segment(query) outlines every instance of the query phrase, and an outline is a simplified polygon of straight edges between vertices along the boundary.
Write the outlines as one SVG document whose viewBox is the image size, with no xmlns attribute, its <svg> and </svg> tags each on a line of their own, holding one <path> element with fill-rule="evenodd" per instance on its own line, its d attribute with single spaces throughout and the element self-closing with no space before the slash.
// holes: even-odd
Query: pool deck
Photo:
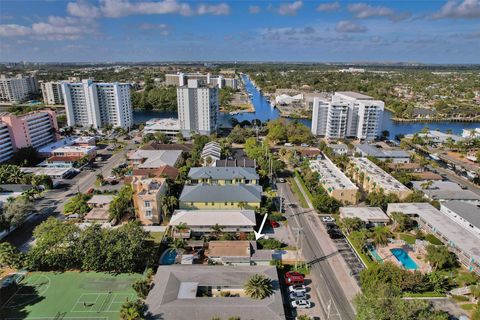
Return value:
<svg viewBox="0 0 480 320">
<path fill-rule="evenodd" d="M 400 248 L 406 251 L 411 259 L 415 262 L 418 268 L 416 269 L 422 273 L 427 273 L 431 271 L 431 269 L 428 263 L 424 261 L 417 259 L 417 255 L 424 256 L 424 253 L 416 252 L 410 247 L 406 244 L 399 241 L 391 243 L 386 246 L 382 247 L 377 247 L 376 250 L 378 254 L 382 257 L 383 261 L 388 261 L 393 263 L 397 265 L 401 265 L 400 264 L 396 257 L 391 253 L 390 249 Z"/>
</svg>

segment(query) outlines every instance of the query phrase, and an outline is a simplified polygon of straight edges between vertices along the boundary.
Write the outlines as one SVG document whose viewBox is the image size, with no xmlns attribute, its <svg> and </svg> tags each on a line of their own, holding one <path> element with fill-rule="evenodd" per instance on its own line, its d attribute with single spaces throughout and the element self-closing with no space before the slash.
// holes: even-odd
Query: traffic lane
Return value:
<svg viewBox="0 0 480 320">
<path fill-rule="evenodd" d="M 302 227 L 304 232 L 302 239 L 304 244 L 303 248 L 303 254 L 306 259 L 313 262 L 311 272 L 317 294 L 320 298 L 324 317 L 330 316 L 330 319 L 354 319 L 354 313 L 349 302 L 344 294 L 328 261 L 313 232 L 305 216 L 305 211 L 297 205 L 291 206 L 287 206 L 287 218 L 292 226 L 297 227 Z M 298 204 L 290 188 L 287 188 L 285 184 L 278 184 L 278 187 L 283 189 L 284 195 L 290 203 Z M 324 283 L 326 286 L 320 285 Z"/>
</svg>

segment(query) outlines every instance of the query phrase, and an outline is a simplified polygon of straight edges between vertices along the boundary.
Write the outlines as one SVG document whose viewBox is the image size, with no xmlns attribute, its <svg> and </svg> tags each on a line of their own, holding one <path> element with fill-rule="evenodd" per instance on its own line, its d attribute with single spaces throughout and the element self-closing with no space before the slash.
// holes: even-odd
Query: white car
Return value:
<svg viewBox="0 0 480 320">
<path fill-rule="evenodd" d="M 305 143 L 303 143 L 302 142 L 301 147 L 309 147 L 309 145 Z"/>
<path fill-rule="evenodd" d="M 333 217 L 329 216 L 324 216 L 326 217 L 322 217 L 322 221 L 325 222 L 334 222 L 335 220 Z"/>
<path fill-rule="evenodd" d="M 291 294 L 290 292 L 289 298 L 292 300 L 303 300 L 307 299 L 307 297 L 306 292 L 292 292 Z"/>
<path fill-rule="evenodd" d="M 293 285 L 288 287 L 288 291 L 291 293 L 296 292 L 301 292 L 306 293 L 306 289 L 305 285 Z"/>
<path fill-rule="evenodd" d="M 296 300 L 291 302 L 291 305 L 293 308 L 306 309 L 311 307 L 311 302 L 307 300 Z"/>
</svg>

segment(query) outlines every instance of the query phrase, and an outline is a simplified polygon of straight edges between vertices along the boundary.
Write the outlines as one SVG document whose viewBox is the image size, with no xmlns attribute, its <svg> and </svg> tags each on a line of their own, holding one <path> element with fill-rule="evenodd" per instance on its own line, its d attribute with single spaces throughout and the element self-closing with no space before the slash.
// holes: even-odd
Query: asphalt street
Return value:
<svg viewBox="0 0 480 320">
<path fill-rule="evenodd" d="M 286 205 L 285 207 L 287 220 L 290 227 L 294 230 L 301 228 L 300 237 L 301 249 L 305 260 L 311 264 L 312 289 L 317 291 L 317 294 L 320 298 L 322 314 L 321 319 L 347 320 L 354 319 L 354 311 L 337 279 L 334 271 L 330 265 L 314 233 L 319 230 L 313 230 L 308 220 L 308 215 L 309 209 L 305 209 L 301 208 L 296 198 L 287 183 L 277 183 L 278 190 L 283 193 Z"/>
<path fill-rule="evenodd" d="M 84 193 L 95 184 L 96 175 L 102 173 L 106 178 L 113 168 L 125 160 L 125 156 L 129 148 L 133 145 L 129 144 L 121 151 L 114 154 L 106 161 L 99 164 L 100 167 L 94 171 L 90 171 L 84 170 L 72 179 L 64 181 L 64 185 L 56 189 L 50 190 L 47 192 L 44 198 L 36 201 L 35 206 L 37 213 L 26 222 L 8 235 L 2 240 L 9 242 L 23 252 L 27 251 L 33 240 L 33 229 L 51 216 L 61 219 L 64 218 L 62 212 L 65 201 L 70 197 L 74 195 L 78 192 Z M 99 154 L 103 152 L 102 150 Z"/>
</svg>

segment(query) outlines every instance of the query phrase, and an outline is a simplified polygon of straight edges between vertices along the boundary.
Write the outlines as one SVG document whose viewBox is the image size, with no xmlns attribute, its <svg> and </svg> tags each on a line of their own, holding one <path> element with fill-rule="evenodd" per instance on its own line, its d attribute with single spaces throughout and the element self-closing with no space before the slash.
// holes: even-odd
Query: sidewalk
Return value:
<svg viewBox="0 0 480 320">
<path fill-rule="evenodd" d="M 353 299 L 361 290 L 354 278 L 349 274 L 352 272 L 340 254 L 336 254 L 338 251 L 335 245 L 328 235 L 326 230 L 311 202 L 298 180 L 295 176 L 295 182 L 305 198 L 310 209 L 310 211 L 305 213 L 312 228 L 321 231 L 315 233 L 318 242 L 324 252 L 324 256 L 329 256 L 328 261 L 335 273 L 340 284 L 344 290 L 345 294 L 350 302 L 352 304 Z"/>
</svg>

